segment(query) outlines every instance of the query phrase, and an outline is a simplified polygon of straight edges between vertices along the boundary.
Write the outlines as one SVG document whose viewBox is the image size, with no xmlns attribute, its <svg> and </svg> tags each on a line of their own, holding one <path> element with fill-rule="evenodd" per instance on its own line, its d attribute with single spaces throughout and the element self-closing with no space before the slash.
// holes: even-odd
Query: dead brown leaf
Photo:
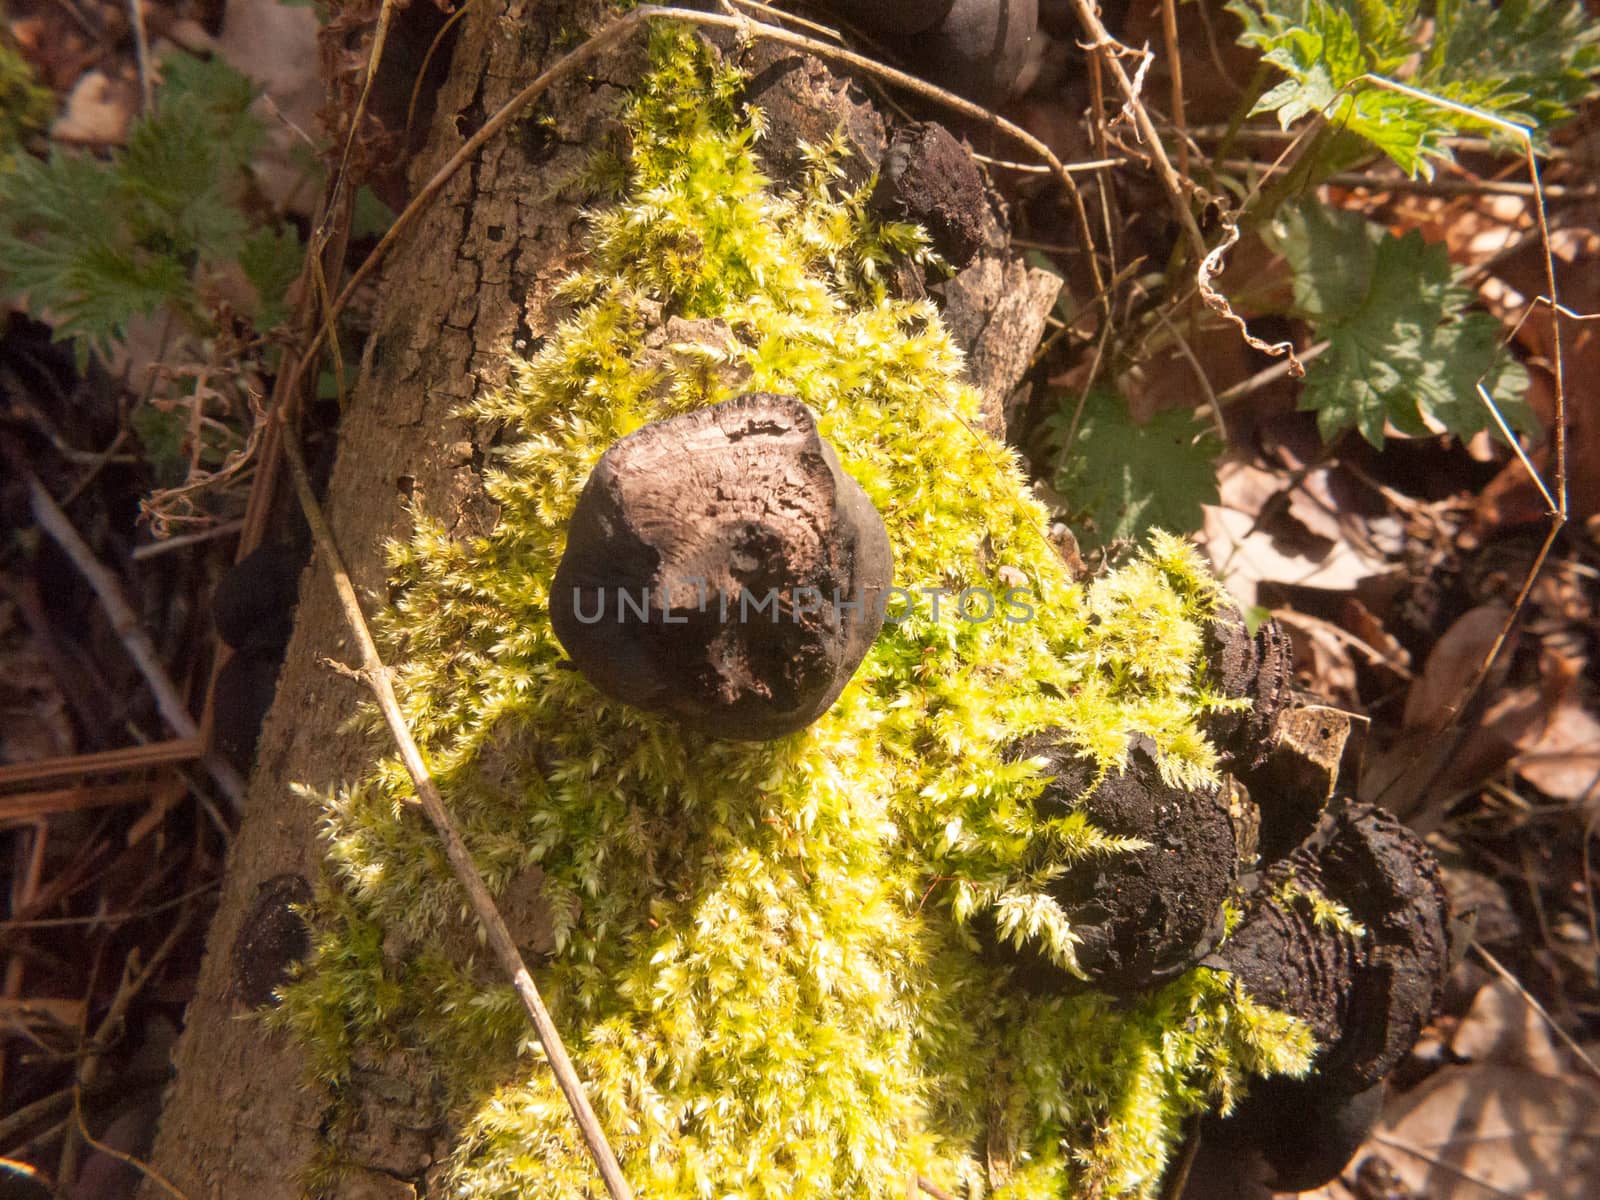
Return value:
<svg viewBox="0 0 1600 1200">
<path fill-rule="evenodd" d="M 1403 726 L 1408 730 L 1436 730 L 1444 727 L 1455 715 L 1453 710 L 1494 644 L 1510 615 L 1507 608 L 1497 605 L 1483 605 L 1470 610 L 1455 621 L 1434 646 L 1420 676 L 1414 681 L 1408 694 L 1403 717 Z"/>
<path fill-rule="evenodd" d="M 1600 1084 L 1582 1075 L 1554 1076 L 1530 1069 L 1487 1064 L 1445 1067 L 1400 1100 L 1373 1138 L 1410 1188 L 1435 1200 L 1486 1200 L 1512 1196 L 1530 1200 L 1584 1200 L 1600 1194 Z"/>
</svg>

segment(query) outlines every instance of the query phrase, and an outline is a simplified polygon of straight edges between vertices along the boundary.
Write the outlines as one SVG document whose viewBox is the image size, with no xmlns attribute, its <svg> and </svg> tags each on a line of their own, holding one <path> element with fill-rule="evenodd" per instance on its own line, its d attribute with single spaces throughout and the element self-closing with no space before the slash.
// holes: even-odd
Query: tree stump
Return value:
<svg viewBox="0 0 1600 1200">
<path fill-rule="evenodd" d="M 551 324 L 548 294 L 568 268 L 581 227 L 577 210 L 536 183 L 579 169 L 620 102 L 620 86 L 576 82 L 556 90 L 546 108 L 557 120 L 549 131 L 526 124 L 489 144 L 475 162 L 451 181 L 425 220 L 426 235 L 405 237 L 387 264 L 373 332 L 344 423 L 328 504 L 331 523 L 356 585 L 367 597 L 384 595 L 383 540 L 409 531 L 412 507 L 462 536 L 493 523 L 477 466 L 489 431 L 475 430 L 453 413 L 503 372 L 507 353 Z M 324 569 L 315 558 L 303 578 L 296 627 L 261 741 L 245 815 L 235 841 L 196 994 L 176 1057 L 176 1079 L 163 1115 L 152 1165 L 189 1197 L 299 1198 L 323 1128 L 327 1097 L 307 1084 L 305 1056 L 292 1040 L 245 1017 L 253 983 L 235 977 L 234 945 L 251 939 L 250 918 L 261 885 L 285 875 L 316 879 L 321 856 L 311 807 L 291 793 L 291 784 L 327 785 L 359 774 L 385 746 L 369 738 L 330 735 L 366 698 L 362 686 L 327 669 L 322 659 L 352 660 L 353 648 Z M 563 29 L 595 25 L 606 6 L 587 0 L 537 5 L 513 0 L 474 8 L 463 21 L 448 80 L 440 91 L 428 146 L 411 170 L 414 185 L 429 177 L 483 121 L 561 52 L 553 47 Z M 387 1087 L 391 1101 L 372 1106 L 370 1129 L 351 1133 L 352 1148 L 364 1150 L 373 1174 L 346 1180 L 339 1195 L 404 1196 L 434 1162 L 437 1113 L 422 1097 Z M 167 1193 L 147 1182 L 141 1195 L 154 1199 Z"/>
<path fill-rule="evenodd" d="M 247 1016 L 282 964 L 257 961 L 296 944 L 284 911 L 320 873 L 313 807 L 290 790 L 296 783 L 322 789 L 359 776 L 389 746 L 378 738 L 333 734 L 367 698 L 362 686 L 328 668 L 323 660 L 352 661 L 355 652 L 323 565 L 315 556 L 301 581 L 298 615 L 273 706 L 261 736 L 246 811 L 234 845 L 151 1163 L 188 1197 L 288 1200 L 301 1196 L 325 1146 L 355 1165 L 327 1194 L 344 1197 L 406 1197 L 435 1194 L 448 1143 L 443 1108 L 414 1062 L 359 1061 L 343 1088 L 342 1120 L 332 1125 L 333 1097 L 308 1083 L 306 1055 L 294 1041 Z M 497 514 L 483 492 L 481 466 L 494 430 L 475 428 L 454 414 L 504 377 L 509 354 L 532 352 L 555 322 L 552 291 L 574 264 L 582 223 L 577 203 L 554 196 L 552 182 L 575 175 L 611 131 L 624 93 L 643 60 L 641 39 L 634 39 L 547 95 L 538 121 L 519 119 L 450 181 L 417 231 L 403 238 L 385 266 L 374 326 L 343 426 L 327 504 L 332 528 L 358 590 L 367 598 L 385 596 L 384 540 L 409 532 L 418 513 L 463 538 L 492 527 Z M 462 21 L 426 148 L 410 170 L 413 187 L 427 179 L 512 95 L 612 13 L 599 0 L 494 0 L 471 8 Z M 1027 313 L 969 310 L 970 349 L 1037 336 L 1055 292 L 1037 287 Z M 998 426 L 1000 402 L 1017 386 L 1023 364 L 983 361 L 979 380 Z M 762 74 L 780 88 L 819 77 L 815 61 L 790 52 Z M 864 101 L 835 82 L 807 100 L 837 104 L 833 122 Z M 991 246 L 1005 270 L 1022 271 L 1018 258 Z M 148 1180 L 139 1195 L 154 1200 L 167 1192 Z"/>
</svg>

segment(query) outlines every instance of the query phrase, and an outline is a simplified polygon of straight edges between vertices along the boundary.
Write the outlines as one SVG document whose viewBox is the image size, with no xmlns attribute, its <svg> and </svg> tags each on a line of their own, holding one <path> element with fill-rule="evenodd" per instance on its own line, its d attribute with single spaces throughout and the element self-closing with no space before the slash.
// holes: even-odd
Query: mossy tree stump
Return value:
<svg viewBox="0 0 1600 1200">
<path fill-rule="evenodd" d="M 558 88 L 544 110 L 554 116 L 553 128 L 523 123 L 515 134 L 492 141 L 471 167 L 454 177 L 424 223 L 426 233 L 405 237 L 386 267 L 373 332 L 340 434 L 340 453 L 329 491 L 329 517 L 356 584 L 368 597 L 384 595 L 383 541 L 409 533 L 413 508 L 463 536 L 490 526 L 495 516 L 482 491 L 480 468 L 491 430 L 475 429 L 455 412 L 504 375 L 507 353 L 551 326 L 550 291 L 570 267 L 582 226 L 574 204 L 547 196 L 540 182 L 580 169 L 609 125 L 639 57 L 637 46 L 594 71 L 599 81 Z M 301 1196 L 323 1132 L 330 1098 L 306 1085 L 306 1056 L 292 1039 L 246 1017 L 232 949 L 247 932 L 258 893 L 285 874 L 315 880 L 322 862 L 313 809 L 290 791 L 295 782 L 321 786 L 358 775 L 387 747 L 382 738 L 336 732 L 366 698 L 361 686 L 326 669 L 324 657 L 349 662 L 354 654 L 330 584 L 315 560 L 303 579 L 298 617 L 272 712 L 263 730 L 245 816 L 235 841 L 153 1156 L 153 1166 L 191 1197 L 285 1200 Z M 447 81 L 438 94 L 429 143 L 409 172 L 414 184 L 428 178 L 483 121 L 566 48 L 557 38 L 597 23 L 607 6 L 592 0 L 477 3 L 462 21 Z M 369 1128 L 349 1132 L 348 1141 L 374 1173 L 348 1177 L 341 1195 L 402 1196 L 434 1166 L 440 1113 L 425 1088 L 406 1097 L 403 1079 L 384 1078 L 373 1088 Z M 140 1196 L 155 1200 L 167 1193 L 146 1182 Z"/>
<path fill-rule="evenodd" d="M 665 29 L 599 65 L 455 180 L 422 239 L 393 262 L 333 485 L 333 519 L 360 586 L 389 600 L 381 621 L 404 708 L 481 872 L 531 962 L 628 1173 L 643 1195 L 690 1198 L 717 1188 L 793 1196 L 899 1197 L 911 1176 L 1009 1197 L 1152 1194 L 1188 1118 L 1235 1096 L 1251 1076 L 1306 1068 L 1316 1020 L 1264 1006 L 1233 968 L 1194 964 L 1218 940 L 1249 833 L 1219 768 L 1257 760 L 1206 735 L 1279 682 L 1261 645 L 1217 673 L 1206 634 L 1236 616 L 1192 548 L 1163 534 L 1121 568 L 1085 583 L 1063 561 L 1012 457 L 987 438 L 1020 371 L 982 339 L 1021 337 L 1014 295 L 961 347 L 926 299 L 922 233 L 880 215 L 908 206 L 859 186 L 885 145 L 902 156 L 888 184 L 915 178 L 918 153 L 965 154 L 948 138 L 874 136 L 871 108 L 804 60 L 755 56 L 760 92 L 695 35 Z M 156 1165 L 191 1194 L 232 1195 L 593 1195 L 592 1170 L 505 984 L 484 963 L 436 841 L 409 806 L 411 780 L 378 741 L 327 733 L 361 698 L 318 662 L 348 657 L 326 585 L 311 577 L 183 1051 Z M 727 590 L 887 586 L 906 600 L 876 639 L 866 624 L 814 622 L 772 639 L 691 622 L 679 570 Z M 472 12 L 423 173 L 548 55 L 519 11 Z M 318 877 L 312 957 L 265 1028 L 295 1028 L 308 1056 L 246 1018 L 301 940 L 282 908 Z M 661 620 L 592 641 L 577 599 L 620 578 L 659 590 Z M 786 155 L 744 105 L 803 115 L 810 95 L 834 114 L 829 144 Z M 580 225 L 553 183 L 609 182 L 618 202 Z M 1003 234 L 980 194 L 962 246 L 1006 261 Z M 1187 852 L 1209 856 L 1206 886 L 1180 885 L 1166 868 Z M 1007 946 L 1055 976 L 1041 994 Z M 760 167 L 789 160 L 795 173 L 772 183 Z M 947 288 L 947 313 L 982 292 Z M 1188 832 L 1155 837 L 1151 816 Z"/>
<path fill-rule="evenodd" d="M 283 949 L 281 900 L 300 900 L 323 866 L 314 808 L 293 793 L 292 786 L 328 787 L 358 776 L 389 747 L 382 735 L 334 733 L 367 698 L 359 685 L 327 669 L 324 659 L 349 660 L 353 651 L 331 587 L 316 559 L 302 578 L 298 615 L 274 705 L 261 737 L 245 817 L 235 839 L 195 998 L 190 1007 L 151 1165 L 190 1197 L 284 1200 L 301 1196 L 330 1140 L 360 1167 L 337 1182 L 334 1195 L 400 1197 L 433 1191 L 446 1147 L 443 1104 L 407 1062 L 367 1062 L 352 1076 L 360 1117 L 330 1122 L 335 1106 L 328 1092 L 307 1085 L 307 1055 L 290 1036 L 267 1031 L 246 1013 L 278 976 L 253 958 Z M 614 130 L 624 88 L 636 83 L 645 53 L 637 40 L 591 67 L 586 78 L 556 88 L 533 119 L 519 121 L 451 181 L 423 224 L 426 232 L 405 237 L 384 268 L 374 328 L 344 422 L 327 508 L 356 586 L 368 597 L 385 595 L 384 540 L 405 537 L 420 514 L 461 538 L 492 528 L 496 514 L 482 487 L 482 466 L 495 432 L 459 418 L 460 409 L 504 380 L 509 355 L 531 353 L 556 322 L 551 293 L 574 264 L 584 228 L 576 202 L 550 194 L 550 181 L 577 175 Z M 426 148 L 409 170 L 414 185 L 426 179 L 502 104 L 613 10 L 600 0 L 496 1 L 472 7 L 459 25 L 447 80 L 439 92 Z M 867 103 L 799 53 L 760 51 L 766 58 L 752 65 L 777 83 L 797 121 L 882 123 Z M 1036 340 L 1055 293 L 1050 277 L 1005 257 L 998 260 L 1030 289 L 1027 304 L 1007 295 L 1008 310 L 992 321 L 982 302 L 968 305 L 974 346 L 986 335 L 992 357 Z M 499 904 L 535 953 L 548 947 L 548 920 L 535 894 L 502 894 Z M 980 376 L 996 424 L 1020 364 L 1008 361 Z M 772 159 L 800 163 L 800 127 L 774 130 L 765 147 Z M 148 1200 L 166 1195 L 149 1181 L 139 1194 Z"/>
</svg>

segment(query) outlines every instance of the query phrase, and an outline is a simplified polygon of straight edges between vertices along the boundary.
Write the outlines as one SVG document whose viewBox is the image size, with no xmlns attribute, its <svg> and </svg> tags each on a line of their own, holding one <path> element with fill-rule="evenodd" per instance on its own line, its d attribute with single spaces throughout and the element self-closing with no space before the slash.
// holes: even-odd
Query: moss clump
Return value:
<svg viewBox="0 0 1600 1200">
<path fill-rule="evenodd" d="M 574 313 L 475 415 L 504 424 L 508 446 L 489 487 L 502 512 L 492 535 L 459 543 L 426 522 L 391 555 L 400 595 L 385 623 L 408 717 L 493 889 L 540 869 L 554 948 L 534 969 L 633 1186 L 644 1196 L 900 1197 L 913 1169 L 946 1186 L 1013 1196 L 1148 1193 L 1187 1113 L 1230 1101 L 1248 1072 L 1304 1069 L 1312 1048 L 1302 1026 L 1244 1000 L 1225 976 L 1196 970 L 1125 1006 L 1093 992 L 1044 1000 L 1008 986 L 1009 970 L 974 935 L 975 920 L 1071 969 L 1075 937 L 1046 885 L 1072 862 L 1128 849 L 1075 813 L 1039 815 L 1039 763 L 1007 760 L 1006 747 L 1041 729 L 1061 729 L 1106 769 L 1123 764 L 1132 738 L 1144 734 L 1166 779 L 1196 786 L 1214 780 L 1215 758 L 1196 717 L 1225 701 L 1206 692 L 1200 649 L 1217 588 L 1188 546 L 1159 536 L 1137 562 L 1084 588 L 1071 582 L 1010 452 L 974 431 L 978 397 L 959 380 L 960 360 L 932 307 L 889 299 L 879 274 L 891 252 L 921 252 L 914 228 L 874 223 L 862 189 L 843 195 L 825 152 L 802 187 L 778 195 L 757 172 L 750 153 L 760 119 L 739 107 L 739 83 L 690 33 L 656 30 L 652 72 L 629 104 L 628 186 L 620 204 L 593 217 L 587 268 L 566 287 Z M 886 520 L 901 588 L 933 590 L 887 626 L 841 700 L 810 729 L 765 745 L 714 741 L 605 699 L 562 662 L 546 601 L 579 487 L 605 447 L 648 421 L 728 398 L 739 390 L 797 395 Z M 399 764 L 392 760 L 322 802 L 342 912 L 279 1016 L 319 1040 L 318 1069 L 338 1080 L 342 1041 L 323 1032 L 341 1004 L 352 1028 L 376 1031 L 430 1054 L 461 1123 L 453 1183 L 461 1197 L 581 1197 L 599 1187 L 511 991 L 441 949 L 461 901 Z M 667 356 L 643 351 L 666 318 L 724 322 L 731 340 Z M 954 609 L 962 589 L 1025 589 L 1029 620 L 968 620 Z M 374 925 L 405 954 L 346 948 L 342 928 L 369 950 Z"/>
</svg>

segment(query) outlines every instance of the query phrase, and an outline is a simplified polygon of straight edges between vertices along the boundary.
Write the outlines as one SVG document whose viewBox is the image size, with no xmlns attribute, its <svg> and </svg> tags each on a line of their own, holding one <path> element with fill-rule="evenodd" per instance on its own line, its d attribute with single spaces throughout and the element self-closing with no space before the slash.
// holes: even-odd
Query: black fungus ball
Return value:
<svg viewBox="0 0 1600 1200">
<path fill-rule="evenodd" d="M 260 729 L 274 698 L 281 662 L 278 652 L 265 653 L 247 649 L 234 652 L 218 673 L 212 697 L 212 743 L 217 752 L 241 772 L 248 773 L 253 765 Z"/>
<path fill-rule="evenodd" d="M 881 0 L 867 3 L 834 3 L 834 7 L 849 19 L 871 28 L 903 55 L 922 78 L 982 105 L 1000 105 L 1013 95 L 1028 60 L 1030 45 L 1038 30 L 1038 0 Z"/>
<path fill-rule="evenodd" d="M 299 908 L 312 900 L 312 889 L 304 876 L 287 872 L 258 883 L 250 905 L 231 948 L 231 969 L 234 995 L 245 1008 L 254 1009 L 275 1002 L 274 991 L 288 980 L 293 966 L 311 952 L 310 930 Z"/>
<path fill-rule="evenodd" d="M 811 412 L 794 397 L 756 393 L 652 423 L 615 443 L 602 455 L 581 492 L 568 531 L 567 545 L 551 585 L 550 610 L 554 632 L 577 669 L 601 691 L 624 703 L 671 714 L 684 726 L 721 739 L 767 740 L 804 728 L 834 704 L 883 625 L 885 595 L 893 580 L 893 552 L 881 516 L 820 435 Z"/>
<path fill-rule="evenodd" d="M 1183 1200 L 1196 1200 L 1218 1194 L 1210 1180 L 1256 1176 L 1264 1186 L 1260 1194 L 1311 1191 L 1337 1179 L 1376 1125 L 1381 1113 L 1385 1087 L 1380 1083 L 1353 1094 L 1327 1089 L 1313 1076 L 1307 1079 L 1270 1078 L 1253 1083 L 1246 1099 L 1226 1118 L 1212 1117 L 1202 1124 L 1202 1149 L 1192 1170 Z"/>
<path fill-rule="evenodd" d="M 1353 1095 L 1383 1080 L 1410 1050 L 1439 1005 L 1455 947 L 1456 927 L 1437 861 L 1421 839 L 1384 809 L 1340 800 L 1299 848 L 1269 868 L 1247 914 L 1215 957 L 1253 999 L 1303 1020 L 1321 1047 L 1314 1062 L 1314 1078 L 1334 1096 Z M 1332 919 L 1329 904 L 1342 907 L 1349 920 Z"/>
<path fill-rule="evenodd" d="M 908 40 L 907 51 L 931 81 L 980 104 L 996 106 L 1005 102 L 1015 91 L 1028 58 L 1030 45 L 1037 32 L 1038 17 L 1036 0 L 957 0 L 938 24 Z"/>
<path fill-rule="evenodd" d="M 292 630 L 300 575 L 307 558 L 306 552 L 283 544 L 263 544 L 229 569 L 218 583 L 212 601 L 213 622 L 221 639 L 234 649 L 277 653 L 286 645 Z"/>
<path fill-rule="evenodd" d="M 1175 787 L 1161 778 L 1152 742 L 1142 736 L 1135 738 L 1125 768 L 1110 773 L 1095 786 L 1095 765 L 1053 734 L 1045 733 L 1018 744 L 1011 756 L 1044 758 L 1051 778 L 1036 802 L 1045 817 L 1082 809 L 1098 831 L 1148 842 L 1146 849 L 1095 856 L 1076 863 L 1049 886 L 1049 894 L 1062 906 L 1081 941 L 1075 949 L 1080 966 L 1098 988 L 1120 995 L 1144 990 L 1183 971 L 1210 952 L 1223 932 L 1223 903 L 1232 892 L 1238 876 L 1238 851 L 1233 821 L 1218 791 Z M 1048 988 L 1068 985 L 1070 977 L 1035 952 L 1023 951 L 1023 983 Z"/>
<path fill-rule="evenodd" d="M 873 209 L 886 215 L 919 223 L 927 230 L 935 249 L 958 270 L 968 265 L 984 244 L 986 228 L 993 224 L 983 181 L 971 153 L 943 126 L 932 121 L 904 126 L 895 131 L 881 164 L 878 182 L 870 198 Z"/>
<path fill-rule="evenodd" d="M 955 5 L 956 0 L 856 0 L 850 5 L 837 5 L 849 16 L 877 32 L 892 36 L 904 36 L 923 32 L 940 23 Z"/>
</svg>

